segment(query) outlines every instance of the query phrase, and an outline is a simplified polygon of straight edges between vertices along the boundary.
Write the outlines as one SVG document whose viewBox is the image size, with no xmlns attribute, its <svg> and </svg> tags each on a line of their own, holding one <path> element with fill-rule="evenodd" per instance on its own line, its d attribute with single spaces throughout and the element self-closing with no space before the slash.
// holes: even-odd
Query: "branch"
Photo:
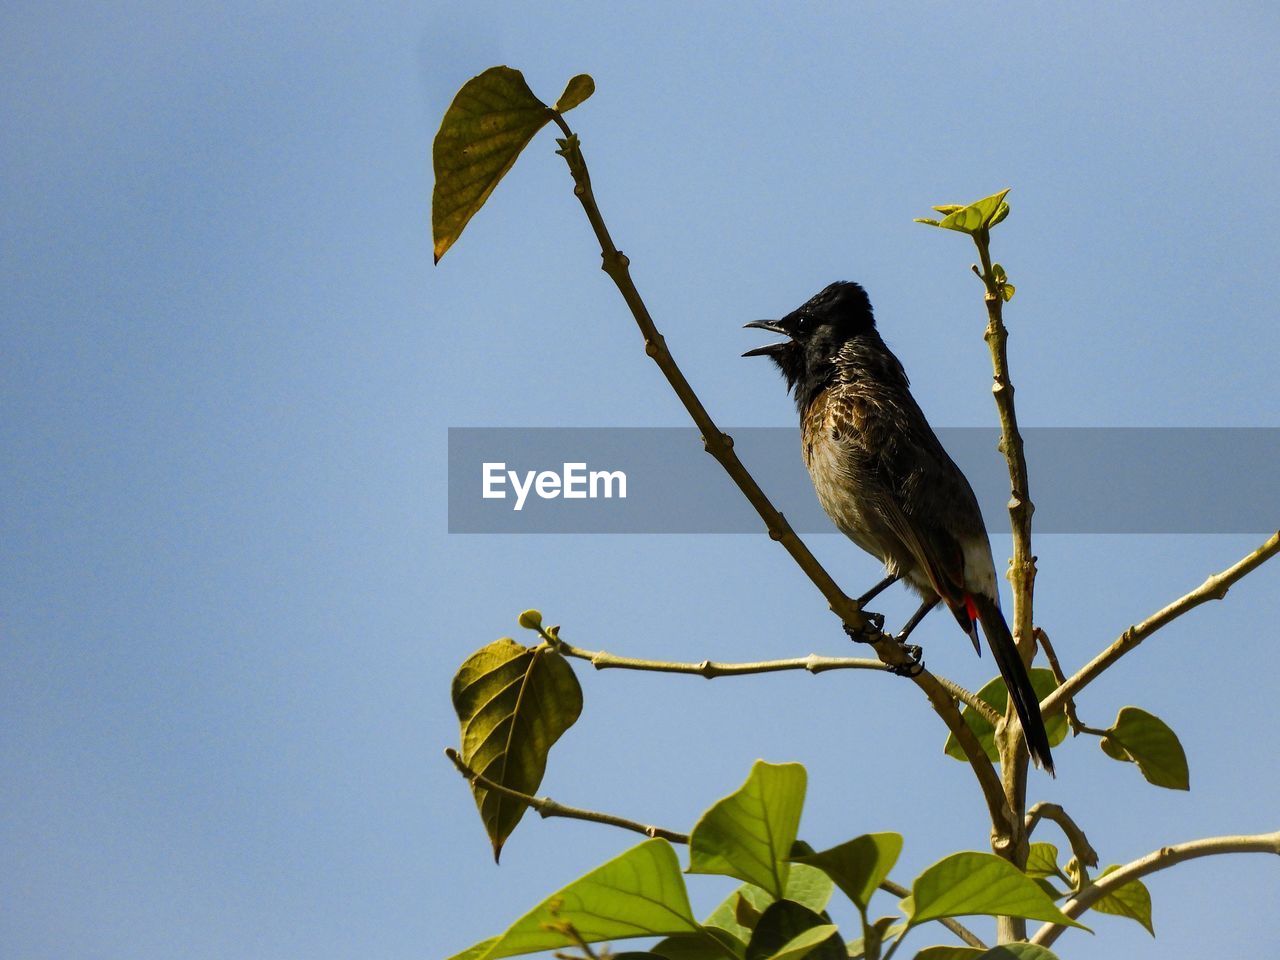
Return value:
<svg viewBox="0 0 1280 960">
<path fill-rule="evenodd" d="M 477 785 L 525 804 L 539 813 L 542 818 L 559 817 L 589 821 L 618 827 L 640 833 L 652 838 L 663 838 L 674 843 L 689 843 L 687 835 L 605 813 L 567 806 L 545 797 L 541 798 L 520 792 L 495 782 L 471 769 L 462 759 L 456 750 L 447 747 L 445 753 L 462 775 L 473 785 Z"/>
<path fill-rule="evenodd" d="M 1040 819 L 1047 819 L 1057 823 L 1070 843 L 1074 855 L 1084 866 L 1097 867 L 1098 857 L 1082 830 L 1060 805 L 1046 802 L 1038 802 L 1029 809 L 1025 822 L 1025 833 L 1029 838 Z"/>
<path fill-rule="evenodd" d="M 556 649 L 565 656 L 586 660 L 597 669 L 614 668 L 656 672 L 698 675 L 708 679 L 722 677 L 769 673 L 793 670 L 806 670 L 814 674 L 840 669 L 887 670 L 886 665 L 879 660 L 820 656 L 815 654 L 797 658 L 752 662 L 722 662 L 706 660 L 699 662 L 670 662 L 620 656 L 603 651 L 586 650 L 572 646 L 557 637 L 554 643 Z"/>
<path fill-rule="evenodd" d="M 1158 630 L 1192 609 L 1210 600 L 1221 600 L 1226 596 L 1230 587 L 1280 551 L 1280 531 L 1271 535 L 1263 544 L 1229 568 L 1208 578 L 1198 587 L 1137 625 L 1131 626 L 1115 641 L 1073 676 L 1051 693 L 1041 704 L 1042 713 L 1047 717 L 1095 679 L 1104 671 Z"/>
<path fill-rule="evenodd" d="M 993 369 L 993 393 L 1001 425 L 1001 437 L 999 448 L 1004 455 L 1010 479 L 1011 495 L 1008 505 L 1013 539 L 1013 553 L 1008 572 L 1014 595 L 1014 635 L 1025 656 L 1032 639 L 1032 602 L 1037 559 L 1031 554 L 1031 519 L 1035 508 L 1029 493 L 1028 470 L 1014 404 L 1014 388 L 1010 378 L 1006 345 L 1008 334 L 1002 318 L 1004 300 L 1003 281 L 994 272 L 989 251 L 989 229 L 984 228 L 973 235 L 982 263 L 981 277 L 986 289 L 984 299 L 989 321 L 984 336 L 991 354 Z"/>
<path fill-rule="evenodd" d="M 1188 860 L 1221 854 L 1254 852 L 1280 855 L 1280 831 L 1267 834 L 1214 837 L 1163 847 L 1106 875 L 1067 901 L 1061 909 L 1070 918 L 1075 919 L 1098 900 L 1129 882 Z M 1067 927 L 1047 922 L 1037 932 L 1030 942 L 1047 947 L 1053 943 Z"/>
<path fill-rule="evenodd" d="M 616 248 L 596 202 L 579 140 L 561 116 L 553 111 L 553 119 L 565 135 L 558 153 L 565 159 L 574 182 L 574 189 L 601 247 L 602 267 L 624 298 L 644 338 L 646 354 L 654 360 L 702 434 L 704 446 L 727 473 L 764 522 L 770 538 L 780 543 L 827 600 L 831 609 L 850 631 L 861 634 L 886 666 L 919 670 L 895 638 L 872 629 L 856 601 L 845 594 L 804 544 L 735 454 L 732 438 L 718 428 L 674 360 L 630 276 L 628 258 Z M 1000 780 L 973 733 L 961 717 L 952 695 L 927 671 L 920 670 L 911 677 L 958 740 L 987 800 L 997 847 L 1006 848 L 1012 843 L 1011 831 L 1020 825 L 1020 816 L 1016 821 L 1005 799 Z"/>
</svg>

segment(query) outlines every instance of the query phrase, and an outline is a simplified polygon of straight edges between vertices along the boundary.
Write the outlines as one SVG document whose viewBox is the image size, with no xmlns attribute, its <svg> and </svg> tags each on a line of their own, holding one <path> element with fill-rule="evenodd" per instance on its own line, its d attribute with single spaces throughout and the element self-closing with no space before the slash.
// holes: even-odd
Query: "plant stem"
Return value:
<svg viewBox="0 0 1280 960">
<path fill-rule="evenodd" d="M 1202 857 L 1233 853 L 1259 852 L 1280 855 L 1280 831 L 1266 834 L 1212 837 L 1164 847 L 1119 868 L 1099 879 L 1068 900 L 1060 909 L 1070 918 L 1075 919 L 1101 898 L 1132 881 L 1183 862 Z M 1037 932 L 1030 942 L 1048 947 L 1068 928 L 1060 924 L 1046 923 Z"/>
<path fill-rule="evenodd" d="M 878 660 L 855 658 L 827 657 L 814 654 L 795 658 L 753 662 L 722 662 L 706 660 L 699 662 L 671 662 L 621 656 L 602 651 L 587 650 L 575 647 L 558 639 L 555 644 L 557 650 L 565 656 L 585 660 L 597 669 L 619 669 L 696 675 L 709 679 L 721 677 L 759 674 L 795 670 L 805 670 L 814 674 L 843 669 L 886 671 L 886 665 Z"/>
<path fill-rule="evenodd" d="M 498 793 L 525 804 L 539 813 L 543 818 L 560 817 L 594 822 L 617 827 L 646 835 L 651 838 L 662 838 L 674 843 L 688 843 L 688 835 L 605 813 L 566 806 L 546 797 L 541 798 L 520 792 L 495 782 L 471 769 L 454 749 L 446 748 L 445 753 L 462 775 L 473 785 Z"/>
<path fill-rule="evenodd" d="M 1059 804 L 1045 802 L 1038 802 L 1029 809 L 1025 821 L 1025 833 L 1029 838 L 1041 818 L 1055 822 L 1066 836 L 1077 859 L 1086 866 L 1097 867 L 1098 857 L 1083 831 Z"/>
<path fill-rule="evenodd" d="M 1231 586 L 1280 552 L 1280 531 L 1271 535 L 1264 543 L 1227 569 L 1206 579 L 1200 586 L 1165 607 L 1139 624 L 1131 626 L 1115 641 L 1064 683 L 1060 684 L 1041 704 L 1041 710 L 1046 716 L 1062 706 L 1122 657 L 1143 642 L 1149 636 L 1190 610 L 1206 602 L 1225 598 Z"/>
</svg>

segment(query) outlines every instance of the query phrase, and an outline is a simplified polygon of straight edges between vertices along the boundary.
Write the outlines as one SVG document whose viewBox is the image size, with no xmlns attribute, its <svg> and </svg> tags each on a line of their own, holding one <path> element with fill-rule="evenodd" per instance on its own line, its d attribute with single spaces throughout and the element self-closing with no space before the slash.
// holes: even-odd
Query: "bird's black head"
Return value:
<svg viewBox="0 0 1280 960">
<path fill-rule="evenodd" d="M 781 319 L 753 321 L 744 326 L 785 335 L 788 339 L 748 351 L 743 356 L 768 356 L 779 366 L 802 411 L 807 407 L 808 403 L 836 374 L 835 359 L 842 346 L 850 339 L 862 335 L 875 335 L 875 322 L 869 299 L 861 286 L 852 282 L 836 282 L 827 287 L 804 304 Z"/>
</svg>

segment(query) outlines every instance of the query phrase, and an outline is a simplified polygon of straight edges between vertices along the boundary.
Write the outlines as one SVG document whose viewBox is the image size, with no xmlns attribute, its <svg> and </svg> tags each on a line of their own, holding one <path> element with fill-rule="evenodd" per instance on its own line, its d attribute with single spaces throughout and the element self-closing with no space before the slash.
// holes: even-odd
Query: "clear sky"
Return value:
<svg viewBox="0 0 1280 960">
<path fill-rule="evenodd" d="M 440 752 L 458 738 L 447 687 L 459 661 L 538 605 L 572 642 L 650 658 L 752 659 L 851 649 L 815 592 L 765 536 L 451 536 L 446 533 L 445 458 L 448 426 L 685 425 L 608 280 L 549 133 L 542 134 L 439 267 L 431 267 L 429 145 L 446 106 L 463 81 L 495 63 L 519 67 L 547 100 L 577 71 L 594 75 L 599 93 L 574 113 L 604 212 L 673 351 L 723 426 L 791 426 L 794 408 L 740 324 L 789 309 L 835 278 L 861 280 L 935 425 L 994 423 L 981 304 L 967 240 L 912 224 L 929 207 L 1014 187 L 996 251 L 1019 291 L 1008 313 L 1019 414 L 1028 425 L 1279 426 L 1277 10 L 1269 4 L 990 5 L 6 3 L 0 15 L 0 524 L 0 955 L 16 958 L 441 958 L 499 930 L 536 900 L 634 842 L 604 827 L 527 819 L 495 868 L 468 792 Z M 910 685 L 882 675 L 783 676 L 717 681 L 582 671 L 587 709 L 553 754 L 542 793 L 680 829 L 742 781 L 755 757 L 805 762 L 811 778 L 802 835 L 819 848 L 873 829 L 906 834 L 900 881 L 951 851 L 986 845 L 981 806 L 969 771 L 941 755 L 942 727 Z M 1159 791 L 1082 739 L 1058 749 L 1059 779 L 1032 778 L 1032 795 L 1066 804 L 1109 864 L 1194 836 L 1277 829 L 1280 757 L 1275 745 L 1280 566 L 1270 566 L 1153 639 L 1086 692 L 1079 710 L 1098 726 L 1130 702 L 1164 717 L 1188 749 L 1192 792 Z M 1069 667 L 1264 539 L 1259 536 L 1042 537 L 1037 613 Z M 1097 942 L 1075 932 L 1058 942 L 1065 958 L 1255 957 L 1280 949 L 1280 866 L 1259 856 L 1201 861 L 1150 879 L 1158 941 L 1127 920 L 1096 916 Z M 973 688 L 990 675 L 955 629 L 936 617 L 917 633 L 932 666 Z M 879 577 L 876 563 L 835 534 L 810 544 L 852 593 Z M 692 877 L 695 905 L 708 910 L 730 885 Z M 904 619 L 912 602 L 896 590 L 881 609 Z"/>
</svg>

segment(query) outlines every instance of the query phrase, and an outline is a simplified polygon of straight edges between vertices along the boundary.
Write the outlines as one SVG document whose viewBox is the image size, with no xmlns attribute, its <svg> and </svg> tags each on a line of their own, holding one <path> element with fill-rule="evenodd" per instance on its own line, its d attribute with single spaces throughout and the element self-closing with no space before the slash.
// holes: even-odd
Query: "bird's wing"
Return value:
<svg viewBox="0 0 1280 960">
<path fill-rule="evenodd" d="M 863 389 L 859 383 L 844 384 L 828 408 L 831 438 L 841 449 L 840 461 L 849 465 L 851 487 L 860 491 L 863 508 L 893 534 L 948 605 L 962 604 L 965 587 L 966 544 L 975 537 L 985 544 L 986 536 L 976 499 L 966 479 L 941 445 L 909 393 L 904 390 Z"/>
</svg>

